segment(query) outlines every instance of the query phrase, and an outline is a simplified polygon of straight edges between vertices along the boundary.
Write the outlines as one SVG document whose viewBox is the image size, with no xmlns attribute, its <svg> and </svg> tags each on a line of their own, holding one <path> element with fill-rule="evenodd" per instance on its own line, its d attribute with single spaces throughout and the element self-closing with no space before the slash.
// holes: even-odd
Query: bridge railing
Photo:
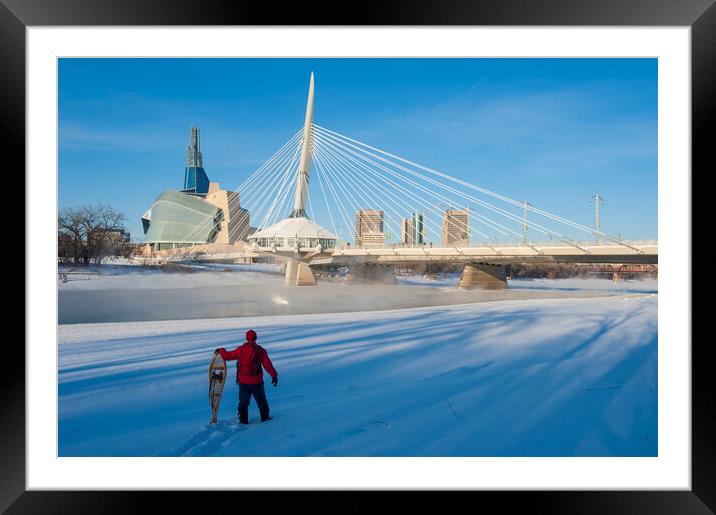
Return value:
<svg viewBox="0 0 716 515">
<path fill-rule="evenodd" d="M 464 242 L 449 244 L 444 244 L 441 242 L 430 242 L 419 244 L 411 244 L 387 242 L 383 244 L 376 244 L 356 245 L 349 243 L 343 243 L 335 248 L 342 249 L 369 249 L 394 248 L 398 249 L 405 248 L 450 248 L 454 247 L 459 248 L 522 247 L 528 247 L 532 246 L 543 247 L 574 247 L 574 244 L 584 247 L 615 246 L 619 244 L 610 241 L 584 240 L 576 240 L 572 243 L 569 243 L 557 240 L 546 240 L 536 241 L 532 240 L 527 244 L 521 242 L 507 241 L 489 242 Z M 651 246 L 658 245 L 658 240 L 623 240 L 623 243 L 637 247 L 642 246 Z"/>
</svg>

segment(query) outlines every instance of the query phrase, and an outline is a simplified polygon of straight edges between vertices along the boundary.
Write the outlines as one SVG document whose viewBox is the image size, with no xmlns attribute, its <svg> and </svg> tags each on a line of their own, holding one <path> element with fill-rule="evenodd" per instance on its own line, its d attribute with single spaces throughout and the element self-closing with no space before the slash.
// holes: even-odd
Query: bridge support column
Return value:
<svg viewBox="0 0 716 515">
<path fill-rule="evenodd" d="M 465 265 L 459 284 L 459 287 L 466 289 L 486 289 L 490 290 L 507 288 L 505 268 L 503 265 L 497 265 L 482 263 L 471 263 Z"/>
<path fill-rule="evenodd" d="M 350 266 L 349 272 L 346 278 L 346 282 L 351 283 L 382 284 L 396 284 L 396 276 L 393 267 L 382 265 L 373 265 L 359 264 Z"/>
<path fill-rule="evenodd" d="M 308 264 L 297 259 L 288 259 L 286 265 L 285 286 L 313 286 L 317 285 L 315 278 Z"/>
</svg>

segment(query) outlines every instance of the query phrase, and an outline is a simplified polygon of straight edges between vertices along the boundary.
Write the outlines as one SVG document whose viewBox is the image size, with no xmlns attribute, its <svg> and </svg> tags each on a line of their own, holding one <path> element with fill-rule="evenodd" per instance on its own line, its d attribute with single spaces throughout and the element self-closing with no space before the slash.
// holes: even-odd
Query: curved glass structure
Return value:
<svg viewBox="0 0 716 515">
<path fill-rule="evenodd" d="M 185 245 L 211 242 L 220 229 L 220 225 L 223 215 L 222 210 L 198 197 L 176 191 L 168 190 L 162 193 L 154 202 L 143 218 L 143 223 L 146 227 L 145 234 L 145 243 L 157 244 L 157 250 L 180 244 Z"/>
</svg>

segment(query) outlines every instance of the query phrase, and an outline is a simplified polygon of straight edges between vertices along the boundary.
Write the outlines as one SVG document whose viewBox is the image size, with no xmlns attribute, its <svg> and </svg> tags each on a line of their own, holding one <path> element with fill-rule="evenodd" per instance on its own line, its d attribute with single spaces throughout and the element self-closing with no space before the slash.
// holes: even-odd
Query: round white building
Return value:
<svg viewBox="0 0 716 515">
<path fill-rule="evenodd" d="M 338 237 L 316 223 L 305 217 L 285 218 L 273 225 L 254 233 L 248 238 L 252 247 L 287 252 L 303 252 L 310 251 L 319 252 L 335 248 Z"/>
</svg>

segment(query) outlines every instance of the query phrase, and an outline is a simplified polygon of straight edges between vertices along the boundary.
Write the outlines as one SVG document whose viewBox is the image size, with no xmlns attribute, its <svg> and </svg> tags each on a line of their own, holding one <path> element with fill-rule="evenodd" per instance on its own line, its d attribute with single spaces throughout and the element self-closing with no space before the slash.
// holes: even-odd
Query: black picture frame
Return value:
<svg viewBox="0 0 716 515">
<path fill-rule="evenodd" d="M 690 26 L 692 42 L 692 236 L 707 232 L 709 202 L 696 200 L 709 192 L 704 179 L 713 172 L 711 149 L 716 143 L 716 0 L 465 0 L 368 2 L 343 11 L 313 3 L 310 10 L 300 1 L 277 8 L 274 3 L 182 0 L 0 0 L 0 140 L 5 174 L 25 169 L 25 30 L 27 26 L 140 25 L 402 25 Z M 712 513 L 716 508 L 716 453 L 714 448 L 716 396 L 708 352 L 712 338 L 700 337 L 694 329 L 691 341 L 672 343 L 692 346 L 692 491 L 588 492 L 479 492 L 480 504 L 487 500 L 500 502 L 502 511 L 515 505 L 552 513 Z M 0 402 L 2 417 L 0 445 L 0 509 L 7 513 L 124 513 L 148 511 L 158 496 L 163 504 L 167 497 L 189 509 L 193 503 L 206 509 L 205 501 L 190 499 L 186 493 L 25 491 L 25 354 L 18 338 L 7 336 L 3 346 Z M 365 511 L 363 497 L 351 491 L 339 497 L 329 510 L 339 512 Z M 0 257 L 2 270 L 16 270 L 25 264 L 24 246 L 14 242 L 16 250 Z M 6 327 L 16 327 L 27 306 L 14 294 L 5 318 Z M 692 257 L 693 271 L 709 269 L 715 262 L 702 246 Z M 699 302 L 692 288 L 692 327 L 696 330 L 700 315 L 710 308 L 708 301 Z M 265 502 L 266 498 L 240 493 L 240 509 L 251 509 L 252 504 Z M 16 213 L 26 212 L 24 184 L 23 195 L 15 189 Z M 10 292 L 25 291 L 20 274 L 11 274 L 18 285 L 6 286 Z M 410 501 L 429 507 L 423 493 L 410 493 Z M 214 499 L 228 507 L 233 501 L 213 492 Z M 457 509 L 461 501 L 451 497 L 450 505 Z M 282 496 L 271 495 L 272 503 Z"/>
</svg>

